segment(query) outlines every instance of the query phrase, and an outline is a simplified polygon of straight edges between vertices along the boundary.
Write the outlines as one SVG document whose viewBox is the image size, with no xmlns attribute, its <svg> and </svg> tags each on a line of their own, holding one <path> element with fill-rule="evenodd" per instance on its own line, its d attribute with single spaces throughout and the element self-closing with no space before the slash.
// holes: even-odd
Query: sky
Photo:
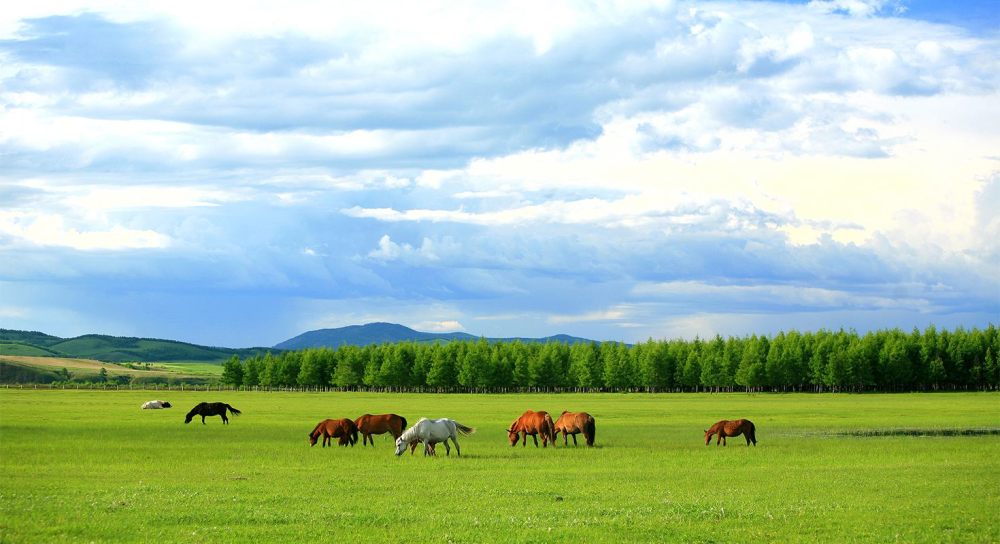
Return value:
<svg viewBox="0 0 1000 544">
<path fill-rule="evenodd" d="M 45 0 L 13 3 L 0 10 L 0 326 L 68 337 L 91 333 L 162 338 L 226 347 L 269 346 L 309 330 L 384 321 L 428 331 L 463 331 L 474 335 L 540 337 L 558 333 L 620 341 L 777 333 L 781 330 L 986 327 L 1000 318 L 1000 3 L 905 0 L 534 2 L 297 2 Z"/>
</svg>

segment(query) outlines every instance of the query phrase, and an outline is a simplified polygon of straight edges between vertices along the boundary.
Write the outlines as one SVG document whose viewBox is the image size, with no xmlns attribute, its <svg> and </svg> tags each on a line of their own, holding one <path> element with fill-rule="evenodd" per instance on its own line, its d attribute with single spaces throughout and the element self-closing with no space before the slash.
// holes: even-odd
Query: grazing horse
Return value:
<svg viewBox="0 0 1000 544">
<path fill-rule="evenodd" d="M 240 411 L 225 403 L 218 402 L 216 403 L 210 403 L 202 402 L 194 407 L 186 416 L 185 424 L 190 423 L 195 415 L 200 415 L 205 425 L 205 416 L 221 416 L 224 424 L 228 424 L 229 421 L 226 415 L 227 408 L 234 417 L 240 415 Z"/>
<path fill-rule="evenodd" d="M 550 440 L 555 447 L 555 426 L 549 414 L 544 411 L 535 412 L 528 410 L 523 415 L 513 422 L 507 430 L 509 437 L 511 446 L 515 446 L 520 438 L 522 442 L 522 446 L 526 445 L 527 436 L 531 435 L 537 448 L 538 445 L 537 435 L 541 433 L 543 446 L 545 448 Z"/>
<path fill-rule="evenodd" d="M 454 444 L 457 453 L 460 457 L 460 448 L 456 438 L 459 432 L 466 435 L 474 434 L 476 429 L 465 426 L 453 420 L 444 418 L 433 420 L 422 418 L 413 426 L 396 439 L 396 448 L 395 455 L 401 455 L 412 441 L 417 440 L 424 444 L 424 455 L 430 454 L 431 448 L 434 444 L 443 442 L 446 448 L 446 455 L 450 455 L 450 446 L 447 441 L 449 437 Z"/>
<path fill-rule="evenodd" d="M 709 429 L 705 431 L 705 445 L 709 445 L 712 436 L 718 433 L 717 446 L 720 442 L 724 447 L 726 444 L 726 437 L 735 437 L 740 435 L 744 435 L 748 448 L 752 442 L 756 447 L 755 426 L 750 420 L 743 419 L 737 420 L 722 420 L 717 422 Z"/>
<path fill-rule="evenodd" d="M 152 400 L 153 401 L 148 401 L 142 404 L 141 409 L 163 409 L 172 407 L 170 403 L 166 401 Z"/>
<path fill-rule="evenodd" d="M 583 433 L 587 446 L 594 446 L 596 430 L 595 419 L 589 414 L 585 412 L 575 413 L 564 411 L 554 425 L 554 432 L 557 436 L 561 431 L 564 439 L 564 445 L 568 445 L 567 434 L 572 435 L 574 439 L 574 445 L 577 445 L 577 434 Z"/>
<path fill-rule="evenodd" d="M 391 432 L 394 440 L 398 438 L 406 428 L 407 423 L 405 418 L 394 414 L 373 415 L 369 414 L 365 414 L 357 419 L 355 423 L 359 431 L 363 436 L 363 447 L 370 441 L 373 446 L 374 441 L 371 435 Z"/>
<path fill-rule="evenodd" d="M 418 439 L 410 442 L 409 445 L 411 456 L 414 454 L 416 447 L 421 443 Z M 428 447 L 430 455 L 436 456 L 436 452 L 435 449 L 434 444 L 429 444 Z"/>
<path fill-rule="evenodd" d="M 320 422 L 316 427 L 309 435 L 310 446 L 314 446 L 321 434 L 323 438 L 322 447 L 326 447 L 328 444 L 332 446 L 332 438 L 338 438 L 338 445 L 343 446 L 356 444 L 358 432 L 357 427 L 351 419 L 326 419 Z"/>
</svg>

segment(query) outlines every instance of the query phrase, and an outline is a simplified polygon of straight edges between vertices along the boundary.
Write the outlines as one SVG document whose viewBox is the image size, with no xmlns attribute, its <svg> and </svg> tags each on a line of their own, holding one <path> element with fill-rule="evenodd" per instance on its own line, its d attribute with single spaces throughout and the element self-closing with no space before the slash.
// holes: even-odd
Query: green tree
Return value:
<svg viewBox="0 0 1000 544">
<path fill-rule="evenodd" d="M 430 370 L 427 377 L 427 385 L 434 387 L 454 387 L 457 383 L 456 357 L 458 343 L 454 342 L 446 346 L 434 350 L 433 357 Z"/>
<path fill-rule="evenodd" d="M 324 385 L 323 367 L 319 349 L 308 349 L 303 352 L 301 362 L 299 373 L 297 377 L 297 384 L 304 387 L 318 387 Z"/>
<path fill-rule="evenodd" d="M 350 345 L 344 345 L 337 349 L 335 356 L 335 368 L 333 378 L 333 383 L 339 387 L 351 387 L 356 386 L 362 383 L 361 379 L 363 375 L 365 367 L 362 351 L 358 346 Z"/>
<path fill-rule="evenodd" d="M 244 370 L 238 355 L 234 354 L 223 366 L 223 372 L 220 380 L 222 384 L 237 386 L 242 385 L 243 380 Z"/>
<path fill-rule="evenodd" d="M 256 355 L 247 359 L 244 369 L 243 381 L 242 384 L 248 388 L 260 385 L 260 376 L 262 364 L 260 357 Z"/>
</svg>

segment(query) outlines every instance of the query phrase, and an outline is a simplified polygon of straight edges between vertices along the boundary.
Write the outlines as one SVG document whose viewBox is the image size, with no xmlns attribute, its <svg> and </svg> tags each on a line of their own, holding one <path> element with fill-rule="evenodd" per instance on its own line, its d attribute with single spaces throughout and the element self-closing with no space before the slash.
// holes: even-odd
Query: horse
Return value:
<svg viewBox="0 0 1000 544">
<path fill-rule="evenodd" d="M 393 414 L 374 415 L 366 414 L 356 419 L 354 423 L 363 437 L 363 446 L 366 446 L 369 440 L 374 447 L 374 441 L 371 435 L 391 432 L 394 440 L 398 438 L 406 427 L 407 423 L 404 417 Z"/>
<path fill-rule="evenodd" d="M 409 445 L 411 456 L 413 455 L 417 446 L 421 443 L 419 439 L 417 439 L 410 442 Z M 428 444 L 429 454 L 435 456 L 437 455 L 435 449 L 434 444 Z"/>
<path fill-rule="evenodd" d="M 522 442 L 522 446 L 526 445 L 527 436 L 531 435 L 537 448 L 538 445 L 537 435 L 542 434 L 543 447 L 546 447 L 550 440 L 555 448 L 555 437 L 554 424 L 549 414 L 545 411 L 535 412 L 528 410 L 523 415 L 513 422 L 507 430 L 509 437 L 511 446 L 515 446 L 520 437 Z"/>
<path fill-rule="evenodd" d="M 564 411 L 555 423 L 554 428 L 555 436 L 562 432 L 564 440 L 564 445 L 568 445 L 567 434 L 572 435 L 574 439 L 574 445 L 577 445 L 577 434 L 583 433 L 587 446 L 594 446 L 596 430 L 595 419 L 589 414 L 585 412 L 575 413 Z"/>
<path fill-rule="evenodd" d="M 357 439 L 358 431 L 357 427 L 351 419 L 326 419 L 320 422 L 309 435 L 310 446 L 314 446 L 321 434 L 323 438 L 322 447 L 326 447 L 328 444 L 332 446 L 332 438 L 338 438 L 338 445 L 343 446 L 349 445 L 353 447 L 356 443 Z"/>
<path fill-rule="evenodd" d="M 234 417 L 240 415 L 242 412 L 227 404 L 219 402 L 215 403 L 210 403 L 202 402 L 194 407 L 186 416 L 185 424 L 190 423 L 195 415 L 200 415 L 205 425 L 205 416 L 221 416 L 224 424 L 228 424 L 229 421 L 226 415 L 227 408 Z"/>
<path fill-rule="evenodd" d="M 757 442 L 755 435 L 755 425 L 750 421 L 743 418 L 738 420 L 722 420 L 717 422 L 709 429 L 705 431 L 705 446 L 709 445 L 712 436 L 718 433 L 717 446 L 720 442 L 724 447 L 726 444 L 726 437 L 735 437 L 740 435 L 744 435 L 748 448 L 752 442 L 755 447 Z"/>
<path fill-rule="evenodd" d="M 422 418 L 413 426 L 396 439 L 396 448 L 395 455 L 400 456 L 412 441 L 417 440 L 424 444 L 424 456 L 428 455 L 433 444 L 444 442 L 446 449 L 446 455 L 450 455 L 450 447 L 447 441 L 449 437 L 454 444 L 457 453 L 460 457 L 460 448 L 456 438 L 459 432 L 465 435 L 475 434 L 476 429 L 465 426 L 453 420 L 444 418 L 433 420 Z"/>
<path fill-rule="evenodd" d="M 170 408 L 172 407 L 170 403 L 166 401 L 152 400 L 153 401 L 148 401 L 142 404 L 141 409 L 159 409 Z"/>
</svg>

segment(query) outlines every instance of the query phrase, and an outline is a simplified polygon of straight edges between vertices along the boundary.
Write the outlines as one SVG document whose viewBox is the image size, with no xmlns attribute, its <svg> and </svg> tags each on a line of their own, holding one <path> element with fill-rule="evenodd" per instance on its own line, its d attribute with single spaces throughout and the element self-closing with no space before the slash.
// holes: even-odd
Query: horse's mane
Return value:
<svg viewBox="0 0 1000 544">
<path fill-rule="evenodd" d="M 319 429 L 325 424 L 326 420 L 323 420 L 315 427 L 313 431 L 309 434 L 310 438 L 317 436 L 318 434 Z"/>
<path fill-rule="evenodd" d="M 416 433 L 416 425 L 407 430 L 400 435 L 399 440 L 407 443 L 411 441 Z"/>
</svg>

